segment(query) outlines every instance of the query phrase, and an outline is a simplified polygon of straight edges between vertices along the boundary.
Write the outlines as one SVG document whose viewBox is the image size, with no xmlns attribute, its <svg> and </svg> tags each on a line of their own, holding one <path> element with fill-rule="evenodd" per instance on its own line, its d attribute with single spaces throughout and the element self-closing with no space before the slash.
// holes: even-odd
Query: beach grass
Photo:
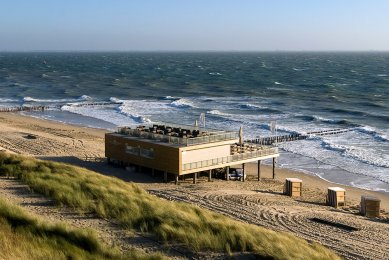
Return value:
<svg viewBox="0 0 389 260">
<path fill-rule="evenodd" d="M 151 259 L 149 258 L 158 259 L 163 258 L 158 255 L 147 255 L 134 249 L 123 254 L 119 250 L 105 246 L 98 240 L 96 234 L 91 230 L 79 229 L 71 228 L 63 223 L 49 224 L 43 219 L 28 213 L 20 207 L 7 202 L 0 198 L 0 259 Z"/>
<path fill-rule="evenodd" d="M 113 219 L 125 228 L 139 230 L 153 234 L 161 241 L 168 243 L 178 243 L 186 246 L 195 251 L 244 252 L 251 252 L 259 257 L 267 257 L 277 259 L 340 259 L 335 253 L 317 243 L 311 243 L 287 233 L 272 231 L 255 225 L 247 224 L 190 204 L 164 200 L 151 195 L 134 183 L 127 183 L 118 179 L 101 175 L 86 169 L 61 163 L 39 160 L 0 152 L 0 175 L 16 177 L 23 181 L 33 190 L 53 199 L 60 205 L 67 205 L 81 212 L 92 212 L 103 218 Z"/>
</svg>

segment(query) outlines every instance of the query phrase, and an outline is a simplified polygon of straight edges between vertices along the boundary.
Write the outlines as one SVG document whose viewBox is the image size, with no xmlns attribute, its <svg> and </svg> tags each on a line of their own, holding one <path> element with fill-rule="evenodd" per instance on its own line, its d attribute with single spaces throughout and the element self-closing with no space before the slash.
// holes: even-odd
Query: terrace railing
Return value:
<svg viewBox="0 0 389 260">
<path fill-rule="evenodd" d="M 188 146 L 202 144 L 222 141 L 229 140 L 233 140 L 238 138 L 238 133 L 234 132 L 226 132 L 212 133 L 208 135 L 188 138 L 186 137 L 176 137 L 168 135 L 149 132 L 141 131 L 137 129 L 119 128 L 118 133 L 125 135 L 142 138 L 154 140 L 169 143 L 179 145 L 183 145 Z"/>
<path fill-rule="evenodd" d="M 189 163 L 183 164 L 183 169 L 184 171 L 202 168 L 205 167 L 212 166 L 229 163 L 231 162 L 240 161 L 248 159 L 262 157 L 272 155 L 277 155 L 278 153 L 278 149 L 277 147 L 273 147 L 271 148 L 267 148 L 250 152 L 246 152 L 229 156 L 212 159 Z"/>
</svg>

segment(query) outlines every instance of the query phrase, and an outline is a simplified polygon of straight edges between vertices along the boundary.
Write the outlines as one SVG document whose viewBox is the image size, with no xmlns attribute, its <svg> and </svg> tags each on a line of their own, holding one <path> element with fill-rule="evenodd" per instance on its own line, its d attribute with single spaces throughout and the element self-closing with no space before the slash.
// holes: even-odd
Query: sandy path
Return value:
<svg viewBox="0 0 389 260">
<path fill-rule="evenodd" d="M 48 159 L 67 162 L 88 168 L 107 175 L 138 183 L 151 193 L 166 199 L 189 202 L 232 217 L 240 220 L 269 228 L 274 230 L 290 232 L 305 239 L 322 243 L 348 259 L 389 259 L 389 194 L 364 190 L 333 184 L 316 177 L 285 169 L 276 169 L 276 180 L 263 179 L 259 182 L 255 181 L 256 164 L 247 165 L 250 180 L 244 183 L 239 182 L 215 180 L 209 184 L 203 177 L 198 185 L 193 185 L 190 178 L 176 186 L 171 183 L 161 184 L 162 175 L 154 178 L 147 174 L 130 172 L 118 168 L 114 168 L 103 163 L 82 161 L 85 156 L 104 156 L 104 135 L 105 131 L 101 130 L 74 126 L 12 114 L 0 114 L 0 147 L 18 153 L 26 154 Z M 381 199 L 382 217 L 378 219 L 369 219 L 358 215 L 358 205 L 362 194 L 377 196 Z M 343 209 L 335 209 L 324 205 L 326 191 L 329 186 L 338 186 L 346 188 L 347 202 L 348 206 Z M 303 197 L 295 200 L 281 194 L 283 187 L 283 182 L 286 177 L 296 177 L 303 180 Z M 310 220 L 314 217 L 352 226 L 359 230 L 350 232 L 340 228 L 318 223 Z M 98 230 L 110 230 L 106 223 L 101 228 L 91 222 L 87 224 L 79 224 L 92 227 Z M 262 177 L 271 177 L 270 167 L 263 166 Z M 23 205 L 28 196 L 16 202 L 34 212 L 34 206 Z M 85 217 L 80 216 L 68 221 L 76 223 L 84 221 Z M 46 215 L 54 215 L 53 219 L 59 218 L 56 209 Z M 25 139 L 26 134 L 36 134 L 36 139 Z M 118 238 L 103 238 L 108 241 L 113 240 L 120 244 L 120 234 Z M 2 182 L 5 191 L 11 182 Z M 213 257 L 206 254 L 201 256 Z M 114 227 L 111 233 L 116 232 Z"/>
</svg>

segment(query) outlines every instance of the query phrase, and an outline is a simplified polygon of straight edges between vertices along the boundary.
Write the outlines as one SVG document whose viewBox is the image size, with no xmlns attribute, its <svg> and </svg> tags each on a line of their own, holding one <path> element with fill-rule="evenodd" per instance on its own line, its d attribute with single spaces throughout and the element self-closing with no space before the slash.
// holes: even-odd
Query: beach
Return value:
<svg viewBox="0 0 389 260">
<path fill-rule="evenodd" d="M 15 113 L 0 113 L 0 149 L 15 153 L 74 164 L 94 170 L 102 174 L 114 176 L 127 181 L 132 181 L 139 184 L 152 194 L 170 200 L 182 201 L 198 205 L 242 221 L 259 225 L 278 231 L 290 232 L 309 241 L 316 241 L 334 250 L 339 254 L 349 259 L 368 258 L 389 258 L 389 242 L 387 238 L 389 234 L 389 193 L 371 191 L 330 183 L 318 177 L 282 168 L 276 168 L 276 180 L 271 179 L 271 167 L 262 165 L 262 179 L 257 182 L 256 164 L 247 164 L 248 178 L 247 182 L 217 180 L 208 183 L 206 176 L 200 178 L 198 184 L 192 184 L 192 180 L 189 175 L 185 180 L 181 179 L 179 185 L 174 185 L 173 181 L 166 184 L 162 182 L 162 175 L 153 177 L 149 174 L 126 171 L 120 168 L 113 168 L 104 162 L 94 161 L 89 159 L 104 157 L 104 135 L 107 130 L 83 127 L 25 116 Z M 377 197 L 381 200 L 381 218 L 370 219 L 359 215 L 359 204 L 361 195 L 371 195 Z M 346 188 L 346 207 L 336 209 L 325 205 L 326 188 L 335 186 Z M 290 177 L 300 178 L 303 182 L 302 198 L 291 198 L 282 194 L 284 179 Z M 336 227 L 315 222 L 312 218 L 318 218 L 350 226 L 357 230 L 352 232 Z"/>
</svg>

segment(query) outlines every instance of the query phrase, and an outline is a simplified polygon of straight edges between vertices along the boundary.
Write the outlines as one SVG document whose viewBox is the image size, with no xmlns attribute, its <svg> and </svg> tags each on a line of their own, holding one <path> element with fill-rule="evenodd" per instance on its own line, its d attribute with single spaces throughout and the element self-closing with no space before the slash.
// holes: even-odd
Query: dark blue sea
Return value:
<svg viewBox="0 0 389 260">
<path fill-rule="evenodd" d="M 0 53 L 0 107 L 20 105 L 31 106 L 41 104 L 47 105 L 51 108 L 44 112 L 23 112 L 31 116 L 89 126 L 112 129 L 119 125 L 133 125 L 149 122 L 165 122 L 193 124 L 201 112 L 206 114 L 206 126 L 238 131 L 239 127 L 243 126 L 245 138 L 272 136 L 269 123 L 276 120 L 277 134 L 300 133 L 338 128 L 352 130 L 332 136 L 312 136 L 305 140 L 279 144 L 282 154 L 277 163 L 282 167 L 301 170 L 334 182 L 370 189 L 389 192 L 389 53 L 306 53 L 300 52 L 246 53 L 52 53 L 37 52 L 33 53 Z M 97 105 L 84 105 L 88 103 L 97 103 Z"/>
</svg>

